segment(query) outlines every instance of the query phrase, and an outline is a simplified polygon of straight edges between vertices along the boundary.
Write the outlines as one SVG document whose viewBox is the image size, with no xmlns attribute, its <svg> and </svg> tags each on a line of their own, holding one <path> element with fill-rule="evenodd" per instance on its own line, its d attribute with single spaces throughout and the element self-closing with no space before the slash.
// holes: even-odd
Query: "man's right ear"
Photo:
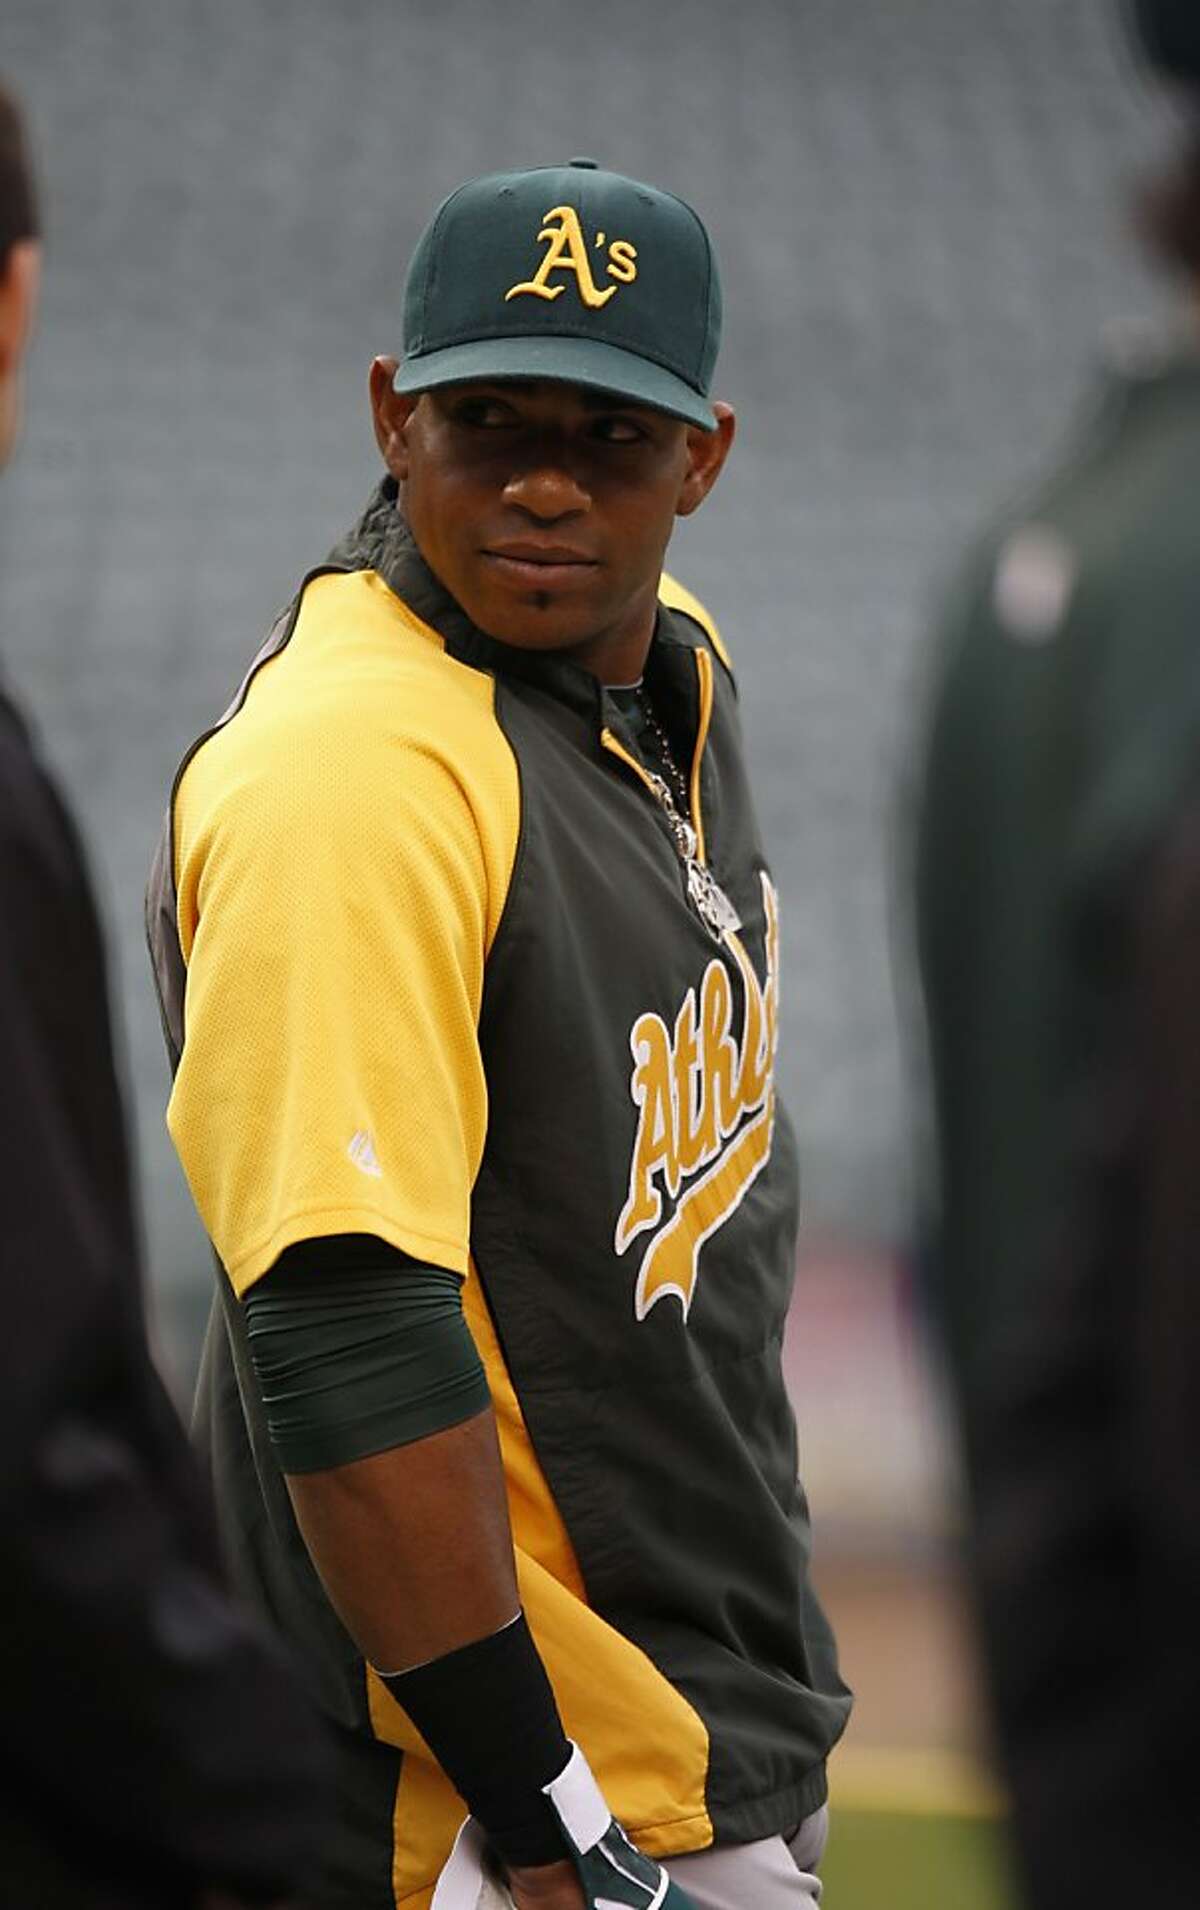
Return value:
<svg viewBox="0 0 1200 1910">
<path fill-rule="evenodd" d="M 398 393 L 393 389 L 393 380 L 398 367 L 398 359 L 380 356 L 372 361 L 369 377 L 370 399 L 375 435 L 384 462 L 390 474 L 400 483 L 407 478 L 408 458 L 406 428 L 418 401 L 418 394 Z"/>
</svg>

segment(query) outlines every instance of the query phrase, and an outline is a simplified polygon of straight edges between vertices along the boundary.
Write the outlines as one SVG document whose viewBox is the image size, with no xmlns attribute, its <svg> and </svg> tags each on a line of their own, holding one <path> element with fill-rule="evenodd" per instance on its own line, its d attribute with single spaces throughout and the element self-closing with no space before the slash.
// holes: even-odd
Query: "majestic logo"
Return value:
<svg viewBox="0 0 1200 1910">
<path fill-rule="evenodd" d="M 568 204 L 547 210 L 538 237 L 538 243 L 547 243 L 547 250 L 533 278 L 512 286 L 505 295 L 505 303 L 519 295 L 532 295 L 547 301 L 554 301 L 567 289 L 564 282 L 549 284 L 550 275 L 555 272 L 573 273 L 580 299 L 587 308 L 602 308 L 618 289 L 618 283 L 600 290 L 593 279 L 591 263 L 577 211 Z M 637 277 L 637 251 L 628 240 L 616 239 L 607 245 L 606 274 L 620 283 L 632 283 Z M 595 236 L 594 249 L 603 249 L 606 244 L 606 234 L 602 231 Z"/>
<path fill-rule="evenodd" d="M 383 1178 L 383 1170 L 376 1153 L 372 1134 L 367 1130 L 359 1130 L 352 1136 L 346 1151 L 350 1161 L 365 1175 L 375 1178 Z"/>
<path fill-rule="evenodd" d="M 645 1232 L 653 1235 L 641 1258 L 635 1293 L 635 1314 L 640 1321 L 665 1294 L 676 1294 L 687 1317 L 695 1290 L 700 1248 L 732 1215 L 770 1157 L 775 1103 L 773 1072 L 777 1044 L 779 927 L 777 895 L 768 877 L 761 876 L 766 919 L 766 974 L 761 986 L 739 937 L 730 932 L 726 939 L 741 972 L 746 1006 L 739 1044 L 731 1032 L 733 993 L 728 968 L 715 957 L 707 966 L 698 990 L 688 989 L 671 1029 L 657 1013 L 642 1014 L 632 1026 L 630 1093 L 639 1113 L 627 1198 L 615 1229 L 615 1249 L 620 1256 Z M 674 1208 L 667 1219 L 665 1194 Z"/>
</svg>

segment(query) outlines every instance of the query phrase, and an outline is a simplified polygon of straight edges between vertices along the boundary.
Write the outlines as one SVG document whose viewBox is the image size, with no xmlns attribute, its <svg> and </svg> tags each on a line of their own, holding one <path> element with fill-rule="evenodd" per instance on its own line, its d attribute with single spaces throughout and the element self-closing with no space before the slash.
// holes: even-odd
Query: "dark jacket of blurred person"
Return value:
<svg viewBox="0 0 1200 1910">
<path fill-rule="evenodd" d="M 12 703 L 0 694 L 0 1640 L 0 1902 L 30 1910 L 186 1910 L 274 1900 L 300 1886 L 319 1831 L 322 1751 L 315 1725 L 283 1665 L 228 1599 L 221 1581 L 210 1515 L 189 1450 L 148 1351 L 124 1130 L 115 1074 L 101 936 L 76 833 Z M 33 195 L 16 108 L 0 88 L 0 463 L 16 436 L 22 355 L 34 307 L 38 261 Z"/>
<path fill-rule="evenodd" d="M 1200 1765 L 1200 726 L 1200 8 L 1147 0 L 1140 17 L 1149 50 L 1190 92 L 1191 140 L 1179 168 L 1146 206 L 1152 237 L 1189 282 L 1189 310 L 1180 337 L 1143 346 L 1109 374 L 1098 400 L 1051 474 L 977 547 L 947 616 L 927 739 L 917 847 L 918 931 L 937 1120 L 940 1213 L 931 1251 L 935 1288 L 961 1407 L 972 1515 L 973 1559 L 994 1710 L 1028 1899 L 1039 1910 L 1068 1910 L 1134 1894 L 1158 1910 L 1182 1910 L 1200 1900 L 1195 1836 Z"/>
</svg>

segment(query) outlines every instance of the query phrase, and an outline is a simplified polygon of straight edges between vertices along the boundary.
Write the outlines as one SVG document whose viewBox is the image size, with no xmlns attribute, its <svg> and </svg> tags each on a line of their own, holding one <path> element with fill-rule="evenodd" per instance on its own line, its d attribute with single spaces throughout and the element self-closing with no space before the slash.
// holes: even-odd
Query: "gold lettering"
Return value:
<svg viewBox="0 0 1200 1910">
<path fill-rule="evenodd" d="M 745 996 L 745 1013 L 742 1033 L 740 1063 L 737 1088 L 737 1102 L 741 1110 L 756 1105 L 761 1101 L 764 1090 L 768 1063 L 763 1040 L 765 1030 L 762 992 L 748 955 L 737 933 L 729 932 L 728 940 L 742 973 Z"/>
<path fill-rule="evenodd" d="M 736 1089 L 736 1047 L 729 1033 L 732 1005 L 732 995 L 727 969 L 714 961 L 704 975 L 701 997 L 701 1040 L 702 1092 L 701 1121 L 705 1153 L 715 1153 L 720 1140 L 734 1131 L 740 1112 Z"/>
<path fill-rule="evenodd" d="M 551 208 L 545 215 L 537 242 L 547 244 L 548 248 L 533 278 L 515 285 L 505 294 L 505 303 L 520 294 L 530 294 L 546 300 L 556 299 L 566 288 L 562 282 L 551 287 L 547 282 L 552 271 L 574 272 L 579 296 L 586 306 L 593 309 L 601 308 L 616 292 L 616 285 L 599 292 L 594 282 L 577 212 L 571 205 Z M 549 222 L 556 220 L 561 222 L 556 226 Z"/>
<path fill-rule="evenodd" d="M 705 1143 L 703 1131 L 696 1117 L 695 1092 L 700 1074 L 696 1024 L 696 1000 L 694 990 L 688 989 L 675 1023 L 672 1060 L 678 1129 L 678 1154 L 681 1173 L 687 1177 L 704 1161 Z M 703 1081 L 699 1080 L 703 1104 Z"/>
<path fill-rule="evenodd" d="M 779 914 L 777 893 L 765 874 L 761 877 L 766 921 L 766 978 L 764 990 L 767 1066 L 768 1070 L 773 1070 L 777 1050 L 778 1032 L 779 968 Z"/>
<path fill-rule="evenodd" d="M 672 1218 L 648 1248 L 641 1264 L 635 1295 L 635 1315 L 640 1320 L 665 1294 L 674 1293 L 681 1301 L 685 1320 L 693 1298 L 698 1274 L 698 1257 L 701 1246 L 734 1212 L 770 1157 L 773 1132 L 774 1098 L 773 1092 L 760 1112 L 742 1130 L 714 1167 L 686 1191 Z"/>
<path fill-rule="evenodd" d="M 656 1224 L 662 1214 L 662 1199 L 653 1179 L 659 1171 L 673 1195 L 679 1188 L 679 1170 L 669 1032 L 659 1016 L 646 1013 L 635 1023 L 630 1039 L 636 1064 L 631 1077 L 630 1092 L 640 1111 L 626 1203 L 616 1226 L 615 1245 L 620 1254 L 641 1231 Z"/>
<path fill-rule="evenodd" d="M 607 271 L 610 276 L 624 283 L 632 283 L 637 277 L 636 261 L 637 257 L 637 250 L 629 241 L 617 240 L 609 247 L 609 260 Z"/>
<path fill-rule="evenodd" d="M 763 874 L 765 973 L 761 985 L 742 940 L 732 932 L 725 938 L 741 978 L 745 1002 L 740 1041 L 731 1034 L 734 990 L 728 965 L 715 957 L 707 966 L 698 991 L 687 989 L 671 1029 L 657 1013 L 642 1014 L 632 1027 L 630 1094 L 639 1112 L 627 1196 L 615 1233 L 615 1250 L 621 1254 L 641 1232 L 657 1230 L 641 1261 L 634 1304 L 639 1320 L 664 1293 L 675 1293 L 687 1315 L 695 1288 L 699 1253 L 704 1241 L 729 1218 L 769 1158 L 774 1121 L 773 1073 L 778 1027 L 779 911 L 774 888 Z M 664 1192 L 676 1203 L 672 1217 L 663 1225 Z"/>
</svg>

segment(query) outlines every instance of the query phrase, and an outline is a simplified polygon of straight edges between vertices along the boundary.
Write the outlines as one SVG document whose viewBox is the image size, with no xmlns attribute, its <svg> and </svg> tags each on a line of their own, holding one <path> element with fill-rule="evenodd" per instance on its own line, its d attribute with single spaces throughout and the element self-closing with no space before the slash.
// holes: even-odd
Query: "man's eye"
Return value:
<svg viewBox="0 0 1200 1910">
<path fill-rule="evenodd" d="M 513 409 L 498 399 L 478 398 L 460 400 L 454 409 L 453 415 L 456 421 L 472 427 L 487 429 L 501 428 L 512 423 L 514 419 Z"/>
<path fill-rule="evenodd" d="M 610 443 L 631 444 L 642 441 L 646 434 L 639 424 L 629 417 L 618 415 L 606 415 L 596 419 L 594 427 L 595 435 Z"/>
</svg>

